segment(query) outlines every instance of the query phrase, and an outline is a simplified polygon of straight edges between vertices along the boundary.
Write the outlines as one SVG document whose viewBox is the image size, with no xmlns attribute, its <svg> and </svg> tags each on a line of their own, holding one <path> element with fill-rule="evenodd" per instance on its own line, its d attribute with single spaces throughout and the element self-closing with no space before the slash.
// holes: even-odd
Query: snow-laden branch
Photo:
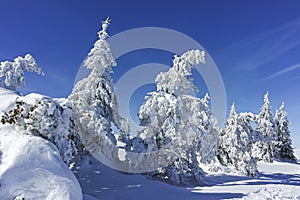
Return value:
<svg viewBox="0 0 300 200">
<path fill-rule="evenodd" d="M 173 66 L 169 71 L 160 73 L 155 80 L 157 84 L 157 90 L 160 91 L 165 91 L 171 93 L 189 94 L 191 92 L 197 91 L 197 89 L 194 85 L 192 79 L 190 78 L 192 69 L 196 64 L 205 63 L 205 53 L 204 51 L 196 50 L 192 50 L 185 53 L 181 56 L 180 57 L 175 55 L 175 57 L 173 61 Z"/>
<path fill-rule="evenodd" d="M 13 62 L 7 61 L 5 61 L 0 63 L 0 86 L 16 90 L 14 89 L 18 88 L 22 89 L 25 85 L 25 81 L 24 72 L 26 71 L 30 72 L 34 72 L 40 75 L 44 76 L 44 72 L 42 70 L 37 64 L 35 59 L 29 54 L 26 54 L 24 58 L 19 56 L 20 57 L 15 58 Z"/>
</svg>

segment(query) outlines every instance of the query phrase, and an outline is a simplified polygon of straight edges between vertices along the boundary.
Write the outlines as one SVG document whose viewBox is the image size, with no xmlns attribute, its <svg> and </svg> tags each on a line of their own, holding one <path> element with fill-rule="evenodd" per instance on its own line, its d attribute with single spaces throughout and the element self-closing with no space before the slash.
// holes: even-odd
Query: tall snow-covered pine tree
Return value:
<svg viewBox="0 0 300 200">
<path fill-rule="evenodd" d="M 203 138 L 199 143 L 199 148 L 197 152 L 197 154 L 200 158 L 200 162 L 204 164 L 212 164 L 212 166 L 215 160 L 217 152 L 217 149 L 220 131 L 221 131 L 219 126 L 217 120 L 213 114 L 210 109 L 209 102 L 210 104 L 210 97 L 207 92 L 204 97 L 200 99 L 200 118 L 199 116 L 200 126 L 198 125 L 199 127 L 203 128 L 205 133 Z"/>
<path fill-rule="evenodd" d="M 259 140 L 255 141 L 255 142 L 253 150 L 254 150 L 255 154 L 258 158 L 258 160 L 262 160 L 268 162 L 272 162 L 275 157 L 277 157 L 278 152 L 275 147 L 277 142 L 277 137 L 275 133 L 275 125 L 271 109 L 269 98 L 269 93 L 267 92 L 264 96 L 264 102 L 261 108 L 261 112 L 259 114 L 257 118 L 257 126 L 256 130 L 260 137 L 256 138 Z"/>
<path fill-rule="evenodd" d="M 279 109 L 280 110 L 276 110 L 275 121 L 276 126 L 276 130 L 278 141 L 277 147 L 279 152 L 279 159 L 283 160 L 296 161 L 296 157 L 294 155 L 294 151 L 292 146 L 292 142 L 289 129 L 290 124 L 291 124 L 287 118 L 287 113 L 285 110 L 284 103 L 282 103 L 282 104 Z"/>
<path fill-rule="evenodd" d="M 112 54 L 109 43 L 105 39 L 109 36 L 106 31 L 111 20 L 108 18 L 104 21 L 102 21 L 102 30 L 98 32 L 99 39 L 95 42 L 94 46 L 90 51 L 87 58 L 84 62 L 84 66 L 92 70 L 88 77 L 78 82 L 73 89 L 72 93 L 69 97 L 70 102 L 72 102 L 72 106 L 74 110 L 75 122 L 79 130 L 80 135 L 83 142 L 89 151 L 100 151 L 104 153 L 111 150 L 104 148 L 110 148 L 108 144 L 111 142 L 114 146 L 116 143 L 116 138 L 112 127 L 113 123 L 117 129 L 122 134 L 128 133 L 129 129 L 127 121 L 120 116 L 118 110 L 117 98 L 114 92 L 114 85 L 110 75 L 113 66 L 116 66 L 116 62 Z M 113 158 L 117 158 L 117 152 L 111 152 Z"/>
</svg>

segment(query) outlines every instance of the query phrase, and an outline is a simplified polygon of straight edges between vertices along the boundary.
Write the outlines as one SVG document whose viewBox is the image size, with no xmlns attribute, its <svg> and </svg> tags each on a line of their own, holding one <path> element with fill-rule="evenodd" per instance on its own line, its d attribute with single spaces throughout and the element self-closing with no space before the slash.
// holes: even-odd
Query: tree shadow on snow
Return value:
<svg viewBox="0 0 300 200">
<path fill-rule="evenodd" d="M 218 174 L 216 175 L 208 175 L 206 178 L 209 187 L 210 186 L 214 186 L 223 185 L 231 182 L 246 181 L 251 180 L 256 178 L 254 177 L 240 176 L 236 175 L 222 174 Z"/>
<path fill-rule="evenodd" d="M 215 200 L 226 199 L 241 198 L 246 195 L 242 193 L 218 193 L 214 192 L 216 193 L 194 193 L 190 196 L 194 196 L 196 198 L 191 198 L 192 200 L 196 199 L 195 200 L 203 199 L 208 200 Z"/>
<path fill-rule="evenodd" d="M 270 174 L 264 173 L 258 173 L 258 177 L 249 177 L 241 176 L 227 175 L 223 175 L 209 176 L 208 178 L 209 186 L 219 186 L 221 185 L 225 187 L 227 186 L 252 185 L 271 185 L 269 184 L 278 185 L 283 185 L 300 186 L 300 174 L 293 174 L 274 173 Z"/>
</svg>

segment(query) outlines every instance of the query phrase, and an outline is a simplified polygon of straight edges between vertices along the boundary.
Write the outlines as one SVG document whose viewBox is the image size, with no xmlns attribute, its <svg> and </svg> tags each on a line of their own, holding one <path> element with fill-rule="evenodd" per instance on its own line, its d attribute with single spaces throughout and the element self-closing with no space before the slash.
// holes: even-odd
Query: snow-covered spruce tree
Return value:
<svg viewBox="0 0 300 200">
<path fill-rule="evenodd" d="M 220 161 L 220 163 L 226 166 L 227 166 L 231 163 L 233 163 L 231 160 L 230 156 L 230 152 L 232 144 L 232 138 L 235 137 L 235 133 L 237 128 L 237 114 L 235 110 L 235 104 L 233 103 L 231 107 L 230 113 L 225 123 L 224 127 L 220 133 L 220 137 L 219 141 L 218 150 L 217 156 Z"/>
<path fill-rule="evenodd" d="M 108 18 L 102 22 L 102 30 L 98 32 L 99 39 L 95 42 L 94 46 L 90 51 L 83 65 L 92 71 L 91 72 L 88 77 L 83 79 L 76 83 L 71 94 L 68 98 L 72 104 L 74 115 L 75 123 L 79 130 L 80 137 L 89 152 L 103 152 L 103 154 L 111 154 L 112 158 L 117 158 L 117 152 L 108 152 L 112 149 L 107 149 L 111 143 L 114 145 L 116 144 L 116 138 L 112 126 L 113 125 L 117 128 L 114 130 L 120 130 L 120 134 L 130 133 L 129 132 L 128 122 L 119 115 L 116 95 L 114 92 L 114 85 L 110 74 L 112 71 L 112 66 L 116 66 L 116 63 L 112 55 L 109 43 L 105 39 L 109 36 L 106 31 L 111 20 Z"/>
<path fill-rule="evenodd" d="M 54 99 L 41 95 L 32 93 L 26 96 L 19 97 L 16 101 L 16 106 L 11 110 L 5 113 L 1 117 L 1 121 L 3 124 L 7 123 L 11 124 L 15 124 L 17 129 L 27 134 L 32 134 L 32 135 L 41 137 L 52 142 L 57 147 L 62 158 L 66 164 L 70 165 L 73 161 L 74 157 L 81 145 L 78 137 L 77 136 L 77 131 L 72 118 L 72 111 L 68 102 L 64 99 Z"/>
<path fill-rule="evenodd" d="M 286 112 L 284 107 L 284 103 L 283 102 L 281 106 L 280 106 L 279 110 L 276 110 L 275 120 L 276 128 L 276 132 L 278 140 L 277 147 L 277 148 L 279 151 L 279 156 L 278 158 L 282 160 L 295 161 L 296 161 L 296 157 L 294 155 L 294 151 L 292 146 L 292 142 L 289 129 L 290 124 L 291 124 L 287 118 L 287 112 Z"/>
<path fill-rule="evenodd" d="M 255 176 L 257 173 L 257 169 L 256 165 L 258 160 L 252 156 L 251 152 L 252 142 L 252 138 L 253 130 L 250 124 L 254 117 L 252 113 L 242 113 L 238 114 L 236 113 L 234 103 L 231 108 L 230 114 L 228 118 L 225 123 L 223 130 L 221 131 L 219 143 L 217 156 L 221 164 L 229 168 L 229 170 L 234 171 L 242 175 L 251 176 Z"/>
<path fill-rule="evenodd" d="M 211 111 L 210 108 L 209 104 L 210 98 L 208 94 L 207 94 L 202 98 L 200 100 L 200 107 L 201 113 L 199 118 L 201 127 L 203 127 L 205 132 L 204 137 L 199 143 L 197 154 L 200 159 L 200 162 L 204 164 L 209 164 L 209 163 L 213 164 L 212 161 L 215 161 L 216 156 L 219 137 L 220 129 L 217 120 Z M 205 142 L 205 145 L 200 144 Z M 211 170 L 213 170 L 211 166 Z"/>
<path fill-rule="evenodd" d="M 269 99 L 268 92 L 264 95 L 264 102 L 261 108 L 261 112 L 260 112 L 256 122 L 257 124 L 256 130 L 257 138 L 253 147 L 253 152 L 254 156 L 258 158 L 258 160 L 260 160 L 268 162 L 272 162 L 275 157 L 276 159 L 278 152 L 276 149 L 277 138 L 275 132 L 275 125 L 272 113 L 271 112 L 271 108 Z"/>
<path fill-rule="evenodd" d="M 139 135 L 144 139 L 140 143 L 144 144 L 146 151 L 151 151 L 162 150 L 170 158 L 166 160 L 175 160 L 166 167 L 163 167 L 165 163 L 161 163 L 161 168 L 155 172 L 151 173 L 152 177 L 177 185 L 186 185 L 197 182 L 197 184 L 204 185 L 203 172 L 199 165 L 196 154 L 198 149 L 202 145 L 206 145 L 205 143 L 201 143 L 203 138 L 206 133 L 204 126 L 202 103 L 200 99 L 191 94 L 197 90 L 190 76 L 192 67 L 196 64 L 205 62 L 205 55 L 204 51 L 196 50 L 191 50 L 179 57 L 175 56 L 173 63 L 173 67 L 166 72 L 162 72 L 156 77 L 157 91 L 149 93 L 146 101 L 141 107 L 138 114 L 141 125 L 146 127 Z M 152 162 L 161 162 L 159 160 Z"/>
<path fill-rule="evenodd" d="M 30 54 L 26 54 L 24 58 L 20 57 L 15 58 L 13 62 L 5 61 L 0 63 L 0 86 L 10 89 L 14 90 L 18 88 L 22 89 L 25 85 L 25 80 L 24 75 L 25 71 L 32 72 L 34 72 L 40 75 L 44 75 L 44 73 L 41 68 L 37 65 L 36 61 Z"/>
</svg>

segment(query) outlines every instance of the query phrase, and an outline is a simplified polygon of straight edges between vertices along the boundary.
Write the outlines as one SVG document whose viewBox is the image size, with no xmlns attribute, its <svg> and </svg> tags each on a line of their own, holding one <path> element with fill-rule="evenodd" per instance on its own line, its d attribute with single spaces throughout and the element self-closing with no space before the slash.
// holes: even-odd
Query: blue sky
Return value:
<svg viewBox="0 0 300 200">
<path fill-rule="evenodd" d="M 45 78 L 27 73 L 27 86 L 23 93 L 36 92 L 56 97 L 65 97 L 71 92 L 77 71 L 93 44 L 97 38 L 96 34 L 100 27 L 100 22 L 109 15 L 113 20 L 108 32 L 112 35 L 134 28 L 151 26 L 169 28 L 185 34 L 199 42 L 208 52 L 214 60 L 223 78 L 226 90 L 228 107 L 234 101 L 239 112 L 249 111 L 258 113 L 263 100 L 264 92 L 269 91 L 273 111 L 279 107 L 284 100 L 289 117 L 293 124 L 291 128 L 295 147 L 300 147 L 300 94 L 299 90 L 300 84 L 300 22 L 300 1 L 218 1 L 214 0 L 200 1 L 192 0 L 178 1 L 125 1 L 111 1 L 90 0 L 84 1 L 74 0 L 70 1 L 4 0 L 0 2 L 0 60 L 12 60 L 15 56 L 31 53 L 45 71 Z M 151 62 L 158 62 L 170 65 L 172 56 L 168 53 L 149 50 L 140 54 L 123 56 L 118 61 L 120 69 L 115 68 L 114 78 L 116 79 L 136 64 Z M 135 96 L 141 99 L 144 91 L 152 89 L 148 86 L 139 90 Z M 199 81 L 200 95 L 206 92 L 206 86 Z"/>
</svg>

